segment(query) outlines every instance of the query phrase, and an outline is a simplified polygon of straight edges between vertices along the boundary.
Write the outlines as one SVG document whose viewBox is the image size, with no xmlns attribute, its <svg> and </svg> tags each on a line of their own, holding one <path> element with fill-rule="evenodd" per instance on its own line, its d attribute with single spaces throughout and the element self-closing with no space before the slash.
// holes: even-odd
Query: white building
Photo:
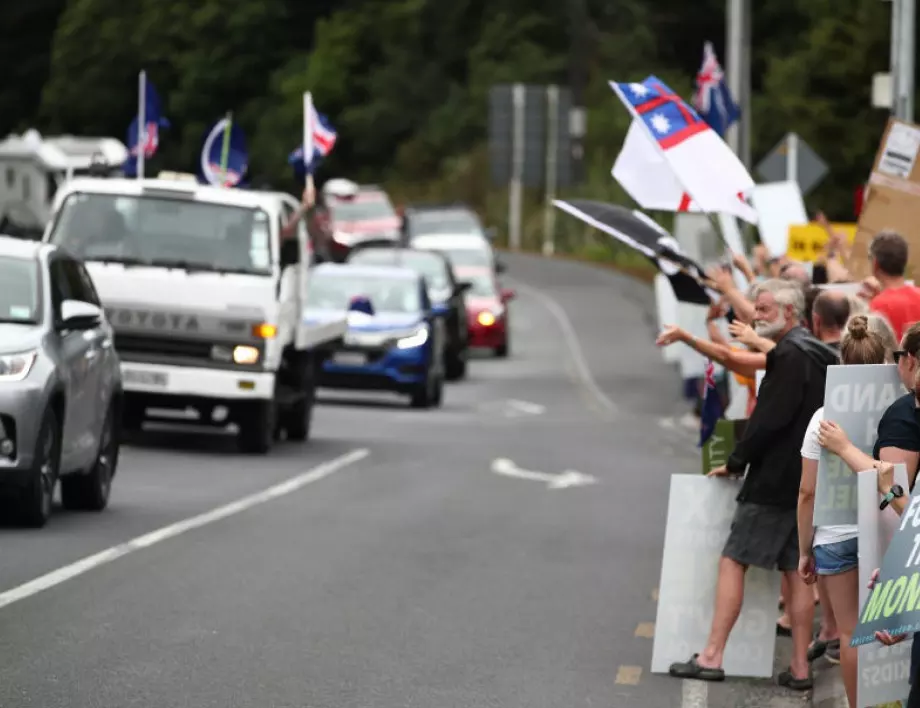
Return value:
<svg viewBox="0 0 920 708">
<path fill-rule="evenodd" d="M 45 225 L 51 216 L 51 206 L 55 192 L 67 180 L 75 176 L 84 176 L 94 172 L 117 175 L 128 156 L 127 147 L 117 139 L 64 136 L 44 138 L 34 129 L 20 136 L 11 135 L 0 142 L 0 233 L 29 238 L 40 238 Z"/>
</svg>

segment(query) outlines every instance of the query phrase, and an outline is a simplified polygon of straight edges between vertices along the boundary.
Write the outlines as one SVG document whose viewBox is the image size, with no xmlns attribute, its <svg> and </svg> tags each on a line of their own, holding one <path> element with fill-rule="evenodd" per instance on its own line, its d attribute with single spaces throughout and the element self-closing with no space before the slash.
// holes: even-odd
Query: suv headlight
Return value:
<svg viewBox="0 0 920 708">
<path fill-rule="evenodd" d="M 418 347 L 423 345 L 427 342 L 429 334 L 428 327 L 423 325 L 410 335 L 397 339 L 396 344 L 397 348 L 402 349 L 408 349 Z"/>
<path fill-rule="evenodd" d="M 9 354 L 0 354 L 0 382 L 21 381 L 27 377 L 31 370 L 37 358 L 37 351 L 32 351 Z"/>
</svg>

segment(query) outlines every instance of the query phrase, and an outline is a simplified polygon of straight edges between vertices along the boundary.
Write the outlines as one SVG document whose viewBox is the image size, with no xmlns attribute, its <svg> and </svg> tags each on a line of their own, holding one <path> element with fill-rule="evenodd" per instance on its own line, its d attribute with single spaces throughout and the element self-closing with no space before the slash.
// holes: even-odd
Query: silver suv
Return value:
<svg viewBox="0 0 920 708">
<path fill-rule="evenodd" d="M 62 502 L 65 508 L 99 511 L 106 507 L 118 460 L 121 382 L 119 361 L 112 345 L 112 333 L 90 277 L 83 265 L 65 251 L 50 245 L 0 236 L 0 439 L 0 493 L 9 500 L 19 520 L 32 528 L 44 526 L 51 514 L 55 485 L 60 478 Z"/>
</svg>

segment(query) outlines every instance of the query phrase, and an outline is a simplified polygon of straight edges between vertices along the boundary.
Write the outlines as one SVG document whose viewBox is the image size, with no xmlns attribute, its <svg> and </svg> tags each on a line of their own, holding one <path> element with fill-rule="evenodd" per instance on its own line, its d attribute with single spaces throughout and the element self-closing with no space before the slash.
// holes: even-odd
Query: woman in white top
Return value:
<svg viewBox="0 0 920 708">
<path fill-rule="evenodd" d="M 858 619 L 858 530 L 856 525 L 841 525 L 813 527 L 815 493 L 818 462 L 821 451 L 818 435 L 823 415 L 823 407 L 816 411 L 806 431 L 802 446 L 802 472 L 798 505 L 799 560 L 799 574 L 806 583 L 821 582 L 830 602 L 839 632 L 840 655 L 844 682 L 850 706 L 856 706 L 857 668 L 857 650 L 850 647 L 850 640 Z M 849 320 L 840 344 L 842 365 L 891 363 L 897 344 L 891 327 L 883 317 L 871 314 L 853 316 Z"/>
</svg>

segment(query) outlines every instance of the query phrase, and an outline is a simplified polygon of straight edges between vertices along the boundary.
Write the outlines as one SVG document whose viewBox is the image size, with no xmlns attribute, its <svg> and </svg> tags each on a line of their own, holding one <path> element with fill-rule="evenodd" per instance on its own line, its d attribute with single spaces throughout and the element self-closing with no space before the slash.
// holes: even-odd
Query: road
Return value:
<svg viewBox="0 0 920 708">
<path fill-rule="evenodd" d="M 323 394 L 310 444 L 280 446 L 267 459 L 237 456 L 231 440 L 155 431 L 125 447 L 109 510 L 98 516 L 60 513 L 40 532 L 0 528 L 0 705 L 4 708 L 209 708 L 493 708 L 664 708 L 685 705 L 722 707 L 801 705 L 801 698 L 772 690 L 767 682 L 729 682 L 688 699 L 686 683 L 648 674 L 669 474 L 698 470 L 691 434 L 662 427 L 661 420 L 682 413 L 677 379 L 654 350 L 649 289 L 609 272 L 579 264 L 508 255 L 508 284 L 519 292 L 512 306 L 513 340 L 510 360 L 474 360 L 468 381 L 448 386 L 443 410 L 418 412 L 386 397 Z M 556 489 L 544 481 L 494 473 L 493 462 L 502 457 L 521 469 L 553 476 L 570 470 L 593 476 L 597 483 Z"/>
</svg>

